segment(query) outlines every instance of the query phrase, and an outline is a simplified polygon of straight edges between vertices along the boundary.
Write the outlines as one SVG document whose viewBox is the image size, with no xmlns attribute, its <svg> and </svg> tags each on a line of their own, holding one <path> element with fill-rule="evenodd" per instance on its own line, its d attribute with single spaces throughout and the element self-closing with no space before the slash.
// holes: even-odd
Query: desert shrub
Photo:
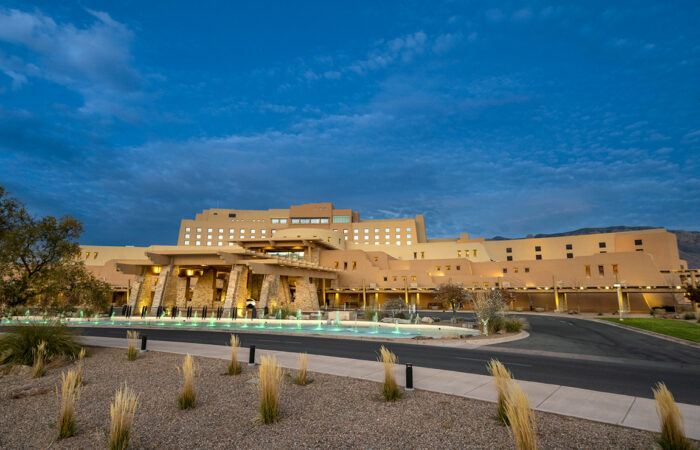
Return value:
<svg viewBox="0 0 700 450">
<path fill-rule="evenodd" d="M 686 437 L 683 428 L 683 421 L 678 407 L 673 396 L 664 383 L 658 383 L 653 390 L 657 412 L 660 422 L 660 428 L 661 432 L 657 442 L 663 450 L 692 450 L 694 447 Z"/>
<path fill-rule="evenodd" d="M 519 318 L 515 317 L 508 317 L 504 319 L 503 325 L 506 332 L 520 332 L 525 324 Z"/>
<path fill-rule="evenodd" d="M 512 376 L 510 372 L 502 363 L 495 359 L 493 359 L 488 363 L 487 368 L 488 372 L 494 377 L 494 381 L 498 397 L 497 403 L 498 407 L 497 412 L 497 417 L 501 423 L 508 425 L 508 417 L 506 413 L 506 401 L 509 387 L 512 381 Z"/>
<path fill-rule="evenodd" d="M 60 389 L 57 393 L 59 397 L 59 412 L 57 424 L 58 434 L 59 439 L 67 438 L 74 435 L 76 427 L 75 416 L 75 404 L 79 395 L 80 385 L 77 379 L 77 372 L 73 369 L 61 374 L 61 385 Z"/>
<path fill-rule="evenodd" d="M 190 409 L 195 407 L 196 401 L 196 396 L 194 380 L 196 370 L 193 358 L 188 353 L 184 359 L 182 367 L 179 368 L 183 376 L 183 383 L 180 395 L 178 397 L 178 404 L 181 409 Z"/>
<path fill-rule="evenodd" d="M 138 356 L 138 346 L 139 334 L 137 331 L 129 330 L 127 332 L 127 342 L 128 346 L 127 351 L 127 359 L 130 361 L 135 361 Z"/>
<path fill-rule="evenodd" d="M 308 355 L 305 353 L 299 353 L 299 367 L 297 371 L 296 375 L 294 379 L 295 384 L 304 386 L 308 384 L 309 382 L 307 374 L 308 362 Z"/>
<path fill-rule="evenodd" d="M 384 311 L 390 314 L 394 317 L 398 312 L 404 309 L 404 300 L 400 297 L 393 297 L 388 299 L 384 302 L 383 307 Z"/>
<path fill-rule="evenodd" d="M 695 320 L 696 318 L 696 314 L 692 312 L 686 312 L 683 317 L 685 321 L 686 320 Z"/>
<path fill-rule="evenodd" d="M 266 424 L 270 424 L 279 420 L 279 399 L 281 387 L 282 375 L 282 369 L 278 364 L 276 358 L 272 356 L 262 356 L 259 371 L 258 390 L 259 394 L 259 411 L 262 422 Z"/>
<path fill-rule="evenodd" d="M 379 361 L 382 362 L 384 369 L 384 381 L 382 391 L 382 395 L 386 401 L 395 401 L 401 397 L 401 392 L 396 381 L 394 370 L 397 359 L 396 355 L 383 346 L 380 347 Z"/>
<path fill-rule="evenodd" d="M 497 315 L 490 318 L 488 322 L 488 334 L 493 334 L 505 329 L 505 323 L 506 321 L 504 317 L 499 315 Z"/>
<path fill-rule="evenodd" d="M 231 355 L 227 370 L 228 375 L 237 375 L 241 373 L 241 366 L 238 360 L 238 349 L 240 346 L 240 341 L 237 335 L 232 334 L 230 338 Z"/>
<path fill-rule="evenodd" d="M 537 450 L 537 440 L 535 418 L 534 411 L 530 408 L 527 396 L 517 383 L 511 382 L 508 388 L 505 411 L 515 446 L 516 450 Z"/>
<path fill-rule="evenodd" d="M 57 357 L 64 357 L 73 358 L 77 356 L 81 347 L 76 341 L 74 332 L 63 325 L 55 323 L 47 324 L 29 324 L 12 327 L 6 335 L 0 337 L 0 364 L 11 364 L 34 365 L 35 350 L 41 342 L 45 342 L 45 356 L 47 361 Z"/>
<path fill-rule="evenodd" d="M 113 401 L 110 405 L 110 429 L 108 446 L 110 450 L 125 450 L 128 446 L 132 427 L 138 403 L 138 398 L 126 385 L 122 388 L 118 388 Z"/>
</svg>

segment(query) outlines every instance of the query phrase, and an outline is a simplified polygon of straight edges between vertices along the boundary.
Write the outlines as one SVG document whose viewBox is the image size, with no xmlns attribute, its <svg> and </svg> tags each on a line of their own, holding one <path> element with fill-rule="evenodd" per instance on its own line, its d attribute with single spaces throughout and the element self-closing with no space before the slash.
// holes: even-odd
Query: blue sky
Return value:
<svg viewBox="0 0 700 450">
<path fill-rule="evenodd" d="M 263 209 L 324 200 L 360 211 L 366 219 L 425 213 L 429 235 L 517 236 L 590 226 L 649 225 L 700 230 L 700 13 L 698 1 L 650 2 L 348 2 L 188 2 L 96 1 L 31 3 L 0 0 L 0 183 L 38 214 L 74 215 L 85 223 L 85 244 L 174 244 L 180 219 L 210 207 Z"/>
</svg>

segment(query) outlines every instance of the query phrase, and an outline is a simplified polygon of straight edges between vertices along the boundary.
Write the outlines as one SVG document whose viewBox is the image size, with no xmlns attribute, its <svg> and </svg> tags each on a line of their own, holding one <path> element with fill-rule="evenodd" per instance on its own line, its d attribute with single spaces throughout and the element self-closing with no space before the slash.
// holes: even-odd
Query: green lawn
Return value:
<svg viewBox="0 0 700 450">
<path fill-rule="evenodd" d="M 700 324 L 693 322 L 687 322 L 679 320 L 671 319 L 643 318 L 626 318 L 621 323 L 618 318 L 602 318 L 599 320 L 604 320 L 626 326 L 633 327 L 666 335 L 695 342 L 700 342 Z"/>
</svg>

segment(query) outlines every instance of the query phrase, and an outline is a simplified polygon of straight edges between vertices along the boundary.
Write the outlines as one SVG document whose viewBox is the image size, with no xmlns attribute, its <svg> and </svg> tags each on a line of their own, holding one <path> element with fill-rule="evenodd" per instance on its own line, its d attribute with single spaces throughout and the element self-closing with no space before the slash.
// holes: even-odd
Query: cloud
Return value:
<svg viewBox="0 0 700 450">
<path fill-rule="evenodd" d="M 0 41 L 26 50 L 21 57 L 16 55 L 9 59 L 0 57 L 0 69 L 19 83 L 16 87 L 26 84 L 28 78 L 40 77 L 82 94 L 85 103 L 79 110 L 84 113 L 126 117 L 135 101 L 141 98 L 144 79 L 140 73 L 132 67 L 132 56 L 129 49 L 134 35 L 126 26 L 114 20 L 106 13 L 87 9 L 88 14 L 95 19 L 92 23 L 82 28 L 69 23 L 65 24 L 59 23 L 37 11 L 31 13 L 13 9 L 0 9 Z"/>
</svg>

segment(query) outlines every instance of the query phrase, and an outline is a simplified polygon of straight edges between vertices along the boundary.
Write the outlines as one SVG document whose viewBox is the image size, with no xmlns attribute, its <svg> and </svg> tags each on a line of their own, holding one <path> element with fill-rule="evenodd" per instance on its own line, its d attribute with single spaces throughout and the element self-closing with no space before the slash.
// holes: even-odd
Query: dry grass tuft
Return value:
<svg viewBox="0 0 700 450">
<path fill-rule="evenodd" d="M 119 388 L 116 393 L 113 401 L 110 405 L 110 426 L 109 441 L 108 445 L 110 450 L 123 450 L 127 448 L 129 443 L 130 435 L 138 404 L 138 398 L 125 384 L 123 388 Z"/>
<path fill-rule="evenodd" d="M 498 396 L 498 409 L 497 414 L 499 421 L 508 426 L 508 417 L 506 413 L 506 398 L 509 386 L 512 381 L 512 376 L 509 370 L 499 361 L 495 359 L 491 359 L 487 366 L 488 372 L 494 377 L 494 381 Z"/>
<path fill-rule="evenodd" d="M 389 351 L 386 347 L 382 346 L 380 349 L 379 361 L 383 363 L 384 369 L 384 380 L 382 393 L 385 400 L 388 401 L 394 401 L 401 398 L 401 392 L 396 381 L 394 370 L 397 359 L 396 355 Z"/>
<path fill-rule="evenodd" d="M 505 411 L 515 446 L 516 450 L 537 450 L 537 436 L 534 411 L 530 408 L 527 396 L 519 385 L 515 382 L 511 381 L 507 389 Z"/>
<path fill-rule="evenodd" d="M 194 361 L 191 355 L 187 354 L 184 359 L 182 367 L 179 368 L 183 376 L 183 383 L 181 392 L 178 398 L 178 404 L 181 409 L 190 409 L 195 407 L 196 401 L 196 396 L 194 379 L 196 370 Z"/>
<path fill-rule="evenodd" d="M 304 386 L 309 383 L 307 372 L 308 364 L 308 355 L 305 353 L 299 353 L 299 367 L 296 373 L 294 380 L 295 384 Z"/>
<path fill-rule="evenodd" d="M 37 346 L 34 352 L 34 359 L 32 369 L 32 377 L 37 378 L 41 377 L 45 374 L 46 370 L 46 341 L 41 341 Z"/>
<path fill-rule="evenodd" d="M 683 422 L 681 414 L 672 394 L 668 389 L 664 383 L 658 383 L 653 389 L 657 412 L 660 422 L 661 433 L 657 441 L 661 448 L 665 450 L 689 450 L 694 448 L 691 443 L 686 437 L 683 428 Z"/>
<path fill-rule="evenodd" d="M 259 379 L 258 383 L 259 401 L 259 410 L 262 422 L 266 424 L 270 424 L 279 421 L 279 402 L 282 378 L 282 370 L 274 356 L 262 356 L 259 371 Z"/>
<path fill-rule="evenodd" d="M 138 356 L 138 346 L 139 334 L 137 331 L 129 330 L 127 332 L 127 340 L 128 344 L 127 355 L 127 359 L 130 361 L 135 361 Z"/>
<path fill-rule="evenodd" d="M 75 368 L 61 374 L 61 383 L 60 392 L 57 388 L 57 394 L 59 397 L 59 413 L 57 422 L 58 438 L 63 439 L 74 435 L 76 430 L 75 413 L 75 404 L 79 394 L 80 386 L 77 380 L 78 375 Z"/>
<path fill-rule="evenodd" d="M 240 341 L 237 335 L 232 334 L 230 338 L 231 356 L 227 371 L 228 375 L 237 375 L 241 373 L 242 369 L 240 364 L 238 360 L 238 349 L 240 346 Z"/>
<path fill-rule="evenodd" d="M 75 366 L 76 376 L 76 380 L 77 386 L 81 386 L 83 384 L 84 374 L 84 360 L 86 353 L 84 346 L 78 354 L 78 358 Z"/>
</svg>

